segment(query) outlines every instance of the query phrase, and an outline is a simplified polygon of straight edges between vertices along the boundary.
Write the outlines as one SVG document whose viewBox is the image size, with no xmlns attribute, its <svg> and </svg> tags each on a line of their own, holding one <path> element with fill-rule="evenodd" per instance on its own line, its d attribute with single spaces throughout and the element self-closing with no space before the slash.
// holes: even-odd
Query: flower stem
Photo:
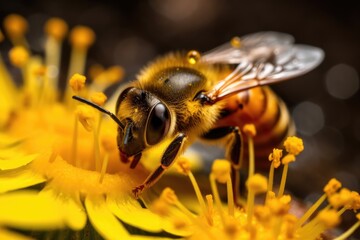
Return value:
<svg viewBox="0 0 360 240">
<path fill-rule="evenodd" d="M 217 187 L 215 178 L 213 173 L 212 172 L 209 176 L 211 188 L 214 198 L 216 206 L 218 210 L 223 226 L 225 227 L 226 225 L 225 221 L 225 217 L 222 209 L 221 202 L 219 195 L 219 193 Z"/>
<path fill-rule="evenodd" d="M 59 69 L 60 64 L 61 54 L 61 41 L 58 40 L 51 36 L 48 36 L 46 40 L 45 47 L 45 55 L 46 53 L 45 60 L 46 66 L 50 67 L 48 74 L 46 74 L 46 78 L 50 84 L 51 90 L 57 89 L 59 73 L 60 67 Z"/>
<path fill-rule="evenodd" d="M 247 220 L 249 225 L 251 224 L 253 215 L 253 211 L 254 205 L 255 195 L 254 190 L 253 192 L 250 188 L 249 190 L 247 200 Z"/>
<path fill-rule="evenodd" d="M 234 216 L 234 210 L 235 212 L 234 203 L 234 199 L 233 188 L 231 178 L 229 175 L 227 182 L 226 181 L 227 185 L 227 191 L 228 209 L 228 213 L 230 216 Z"/>
<path fill-rule="evenodd" d="M 356 230 L 360 227 L 360 221 L 357 221 L 354 225 L 345 232 L 333 240 L 344 240 L 349 238 L 351 234 L 352 235 L 355 231 Z"/>
<path fill-rule="evenodd" d="M 199 202 L 201 208 L 204 214 L 206 213 L 206 207 L 204 199 L 203 199 L 201 191 L 194 176 L 190 170 L 188 173 L 188 176 L 191 182 L 195 192 L 197 198 Z"/>
<path fill-rule="evenodd" d="M 268 183 L 268 192 L 272 191 L 273 187 L 274 171 L 274 163 L 272 160 L 269 172 Z"/>
<path fill-rule="evenodd" d="M 323 194 L 306 212 L 298 221 L 296 224 L 295 228 L 298 228 L 302 226 L 309 218 L 318 208 L 326 199 L 326 194 Z"/>
<path fill-rule="evenodd" d="M 248 143 L 249 159 L 249 177 L 253 176 L 254 175 L 255 167 L 254 151 L 254 147 L 253 138 L 249 136 L 248 139 Z"/>
<path fill-rule="evenodd" d="M 77 73 L 83 75 L 84 73 L 86 59 L 86 55 L 87 51 L 83 49 L 81 49 L 73 48 L 72 50 L 68 75 L 67 79 L 70 79 L 73 74 Z M 65 102 L 71 105 L 71 92 L 72 92 L 70 87 L 69 85 L 66 89 L 65 96 L 64 98 Z"/>
<path fill-rule="evenodd" d="M 104 159 L 102 164 L 100 176 L 99 181 L 99 183 L 102 183 L 105 175 L 106 170 L 108 165 L 109 159 L 109 154 L 107 153 L 105 153 Z"/>
<path fill-rule="evenodd" d="M 288 164 L 284 164 L 284 168 L 283 169 L 281 181 L 278 193 L 278 196 L 279 198 L 282 197 L 284 192 L 287 175 L 288 169 Z"/>
<path fill-rule="evenodd" d="M 79 166 L 79 162 L 77 156 L 77 148 L 78 142 L 77 144 L 78 132 L 78 120 L 76 116 L 75 119 L 74 128 L 73 132 L 72 147 L 72 152 L 71 159 L 75 166 L 77 167 Z"/>
<path fill-rule="evenodd" d="M 99 138 L 99 133 L 101 122 L 101 116 L 102 116 L 100 112 L 99 111 L 98 123 L 96 128 L 93 128 L 94 140 L 93 145 L 94 143 L 94 151 L 95 169 L 96 171 L 100 171 L 101 169 L 100 155 Z"/>
</svg>

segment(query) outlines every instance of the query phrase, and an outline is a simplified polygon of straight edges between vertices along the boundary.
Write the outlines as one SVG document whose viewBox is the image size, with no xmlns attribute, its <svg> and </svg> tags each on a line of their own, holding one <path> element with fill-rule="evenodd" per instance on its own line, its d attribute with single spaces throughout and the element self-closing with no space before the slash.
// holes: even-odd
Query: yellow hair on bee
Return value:
<svg viewBox="0 0 360 240">
<path fill-rule="evenodd" d="M 224 68 L 229 68 L 226 66 L 221 66 L 211 65 L 204 63 L 200 61 L 195 64 L 192 64 L 187 60 L 186 53 L 182 52 L 173 52 L 165 55 L 156 59 L 150 63 L 144 68 L 140 72 L 140 73 L 137 77 L 140 83 L 140 87 L 142 85 L 152 84 L 153 77 L 164 69 L 176 67 L 183 68 L 187 68 L 195 70 L 202 73 L 207 79 L 205 89 L 203 90 L 209 90 L 217 82 L 227 75 L 231 70 L 225 71 L 224 72 Z"/>
<path fill-rule="evenodd" d="M 165 102 L 167 104 L 172 116 L 176 116 L 175 132 L 181 131 L 186 132 L 189 142 L 196 138 L 210 129 L 214 124 L 224 103 L 220 102 L 212 105 L 203 105 L 198 101 L 193 101 L 197 93 L 201 92 L 205 92 L 211 89 L 215 84 L 226 76 L 230 71 L 228 66 L 224 66 L 209 64 L 199 61 L 192 65 L 188 60 L 186 53 L 178 52 L 174 52 L 166 55 L 155 60 L 142 70 L 138 76 L 138 81 L 134 83 L 135 87 L 142 89 L 151 89 L 159 94 L 158 96 L 161 100 L 162 95 L 166 90 L 165 88 L 167 71 L 180 74 L 184 73 L 184 78 L 198 77 L 203 80 L 190 81 L 184 83 L 182 79 L 171 80 L 171 84 L 167 87 L 178 97 L 170 102 L 168 98 Z M 177 84 L 181 86 L 177 92 Z M 187 90 L 183 91 L 184 87 Z M 165 78 L 162 80 L 159 78 Z"/>
</svg>

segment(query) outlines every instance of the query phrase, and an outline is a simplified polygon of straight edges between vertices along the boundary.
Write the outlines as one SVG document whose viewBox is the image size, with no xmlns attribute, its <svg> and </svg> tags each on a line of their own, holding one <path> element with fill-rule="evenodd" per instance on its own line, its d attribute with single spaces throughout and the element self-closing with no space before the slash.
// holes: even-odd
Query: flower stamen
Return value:
<svg viewBox="0 0 360 240">
<path fill-rule="evenodd" d="M 268 180 L 269 178 L 268 185 L 268 192 L 272 192 L 273 190 L 274 171 L 274 169 L 279 167 L 281 163 L 280 158 L 281 160 L 282 154 L 282 149 L 278 149 L 274 148 L 272 153 L 271 153 L 268 158 L 270 162 L 271 160 L 271 167 L 270 165 L 269 175 Z M 268 193 L 266 199 L 267 202 L 268 197 Z"/>
<path fill-rule="evenodd" d="M 177 164 L 180 172 L 188 176 L 195 192 L 197 199 L 200 205 L 202 211 L 204 215 L 208 218 L 207 214 L 206 213 L 206 207 L 205 202 L 203 197 L 199 186 L 195 178 L 190 169 L 190 162 L 187 158 L 183 157 L 181 157 L 177 160 Z"/>
<path fill-rule="evenodd" d="M 278 193 L 278 197 L 282 197 L 283 194 L 285 189 L 286 179 L 287 179 L 288 167 L 289 163 L 295 161 L 295 156 L 291 154 L 287 154 L 282 160 L 283 166 L 284 164 L 282 175 L 279 189 Z"/>
<path fill-rule="evenodd" d="M 210 173 L 209 177 L 211 189 L 212 190 L 212 194 L 214 198 L 217 210 L 219 214 L 223 226 L 224 228 L 226 224 L 225 219 L 224 213 L 221 204 L 221 202 L 218 190 L 216 183 L 216 179 L 214 173 Z"/>
<path fill-rule="evenodd" d="M 50 87 L 49 91 L 55 91 L 58 85 L 58 81 L 60 68 L 61 56 L 62 42 L 68 31 L 68 27 L 65 21 L 59 18 L 51 18 L 46 22 L 44 30 L 47 34 L 45 45 L 45 62 L 47 67 L 47 71 L 46 78 L 50 84 L 49 88 Z"/>
<path fill-rule="evenodd" d="M 255 166 L 255 160 L 254 149 L 254 145 L 253 138 L 255 137 L 256 133 L 256 129 L 254 124 L 245 124 L 243 128 L 244 133 L 247 135 L 248 139 L 248 143 L 249 161 L 249 176 L 250 178 L 253 174 L 254 176 Z"/>
<path fill-rule="evenodd" d="M 259 174 L 254 174 L 253 176 L 249 177 L 246 183 L 247 189 L 248 189 L 247 206 L 247 217 L 248 225 L 252 225 L 252 219 L 254 211 L 255 195 L 261 193 L 266 192 L 267 188 L 267 179 L 263 176 Z"/>
<path fill-rule="evenodd" d="M 95 128 L 93 128 L 94 138 L 94 148 L 95 164 L 95 168 L 98 172 L 100 169 L 100 164 L 101 166 L 100 160 L 100 156 L 99 137 L 101 127 L 102 119 L 102 113 L 100 112 L 98 112 L 97 123 L 97 127 Z M 90 98 L 92 102 L 102 107 L 107 99 L 107 98 L 105 94 L 101 92 L 95 92 Z"/>
<path fill-rule="evenodd" d="M 28 45 L 26 40 L 24 36 L 28 28 L 28 24 L 25 18 L 17 14 L 10 14 L 5 18 L 4 22 L 4 26 L 5 30 L 11 41 L 14 46 L 23 46 L 27 48 Z"/>
<path fill-rule="evenodd" d="M 357 222 L 345 232 L 333 240 L 344 240 L 349 238 L 351 234 L 352 235 L 360 226 L 360 214 L 359 212 L 356 216 L 357 220 Z"/>
<path fill-rule="evenodd" d="M 71 30 L 70 35 L 70 41 L 72 45 L 73 49 L 72 50 L 69 69 L 68 76 L 69 77 L 76 73 L 84 74 L 84 70 L 85 66 L 87 52 L 88 48 L 92 45 L 95 40 L 95 33 L 89 28 L 85 26 L 76 26 Z"/>
</svg>

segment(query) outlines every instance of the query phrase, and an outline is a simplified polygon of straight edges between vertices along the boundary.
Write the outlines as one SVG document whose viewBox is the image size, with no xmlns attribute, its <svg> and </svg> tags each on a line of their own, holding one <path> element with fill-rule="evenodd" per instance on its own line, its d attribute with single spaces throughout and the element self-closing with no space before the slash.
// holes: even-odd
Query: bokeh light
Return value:
<svg viewBox="0 0 360 240">
<path fill-rule="evenodd" d="M 295 106 L 293 110 L 293 117 L 298 131 L 303 134 L 306 135 L 311 136 L 313 135 L 323 128 L 324 126 L 325 119 L 323 111 L 320 106 L 314 103 L 307 101 L 305 101 Z"/>
<path fill-rule="evenodd" d="M 357 71 L 352 67 L 348 65 L 344 64 L 338 64 L 329 69 L 326 75 L 326 88 L 330 95 L 336 98 L 341 99 L 347 99 L 353 96 L 359 89 L 359 77 Z"/>
</svg>

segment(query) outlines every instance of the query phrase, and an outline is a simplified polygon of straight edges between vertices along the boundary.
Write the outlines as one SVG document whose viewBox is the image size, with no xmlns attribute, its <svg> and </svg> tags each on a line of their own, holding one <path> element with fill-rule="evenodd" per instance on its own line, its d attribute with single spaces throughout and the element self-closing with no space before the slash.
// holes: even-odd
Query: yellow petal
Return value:
<svg viewBox="0 0 360 240">
<path fill-rule="evenodd" d="M 14 151 L 1 151 L 0 154 L 0 170 L 8 170 L 18 168 L 26 165 L 34 160 L 38 155 L 39 154 L 25 155 L 17 154 L 13 155 L 9 155 Z"/>
<path fill-rule="evenodd" d="M 122 225 L 119 221 L 110 211 L 107 206 L 104 197 L 87 197 L 85 200 L 85 206 L 88 213 L 89 219 L 93 226 L 101 236 L 105 238 L 110 240 L 115 239 L 128 239 L 130 236 L 126 229 Z"/>
<path fill-rule="evenodd" d="M 0 228 L 0 239 L 5 240 L 32 240 L 34 239 L 23 235 L 3 229 Z"/>
<path fill-rule="evenodd" d="M 23 167 L 12 170 L 0 171 L 0 193 L 4 193 L 5 192 L 19 189 L 35 185 L 46 181 L 46 179 L 32 171 L 28 166 Z"/>
<path fill-rule="evenodd" d="M 65 224 L 62 207 L 61 205 L 48 196 L 44 195 L 39 195 L 37 191 L 23 190 L 0 195 L 0 225 L 30 230 L 44 230 L 64 228 Z"/>
<path fill-rule="evenodd" d="M 17 138 L 12 137 L 7 134 L 1 133 L 0 134 L 0 145 L 1 151 L 5 150 L 2 148 L 5 148 L 15 144 L 15 143 L 19 142 L 19 139 Z M 2 92 L 1 90 L 1 86 L 0 88 L 0 92 Z M 1 107 L 0 109 L 1 111 Z"/>
<path fill-rule="evenodd" d="M 123 198 L 115 200 L 113 197 L 108 196 L 106 200 L 107 205 L 112 212 L 114 214 L 121 220 L 126 223 L 135 227 L 151 232 L 158 232 L 162 231 L 162 225 L 161 218 L 150 211 L 150 210 L 142 208 L 140 204 L 135 199 L 130 196 L 127 196 Z"/>
<path fill-rule="evenodd" d="M 61 207 L 62 214 L 64 215 L 64 220 L 67 226 L 68 226 L 73 230 L 77 231 L 82 229 L 85 227 L 87 218 L 85 211 L 80 203 L 80 196 L 69 196 L 59 193 L 57 193 L 52 189 L 48 187 L 40 192 L 40 195 L 43 195 L 53 199 L 53 201 L 58 203 Z"/>
</svg>

